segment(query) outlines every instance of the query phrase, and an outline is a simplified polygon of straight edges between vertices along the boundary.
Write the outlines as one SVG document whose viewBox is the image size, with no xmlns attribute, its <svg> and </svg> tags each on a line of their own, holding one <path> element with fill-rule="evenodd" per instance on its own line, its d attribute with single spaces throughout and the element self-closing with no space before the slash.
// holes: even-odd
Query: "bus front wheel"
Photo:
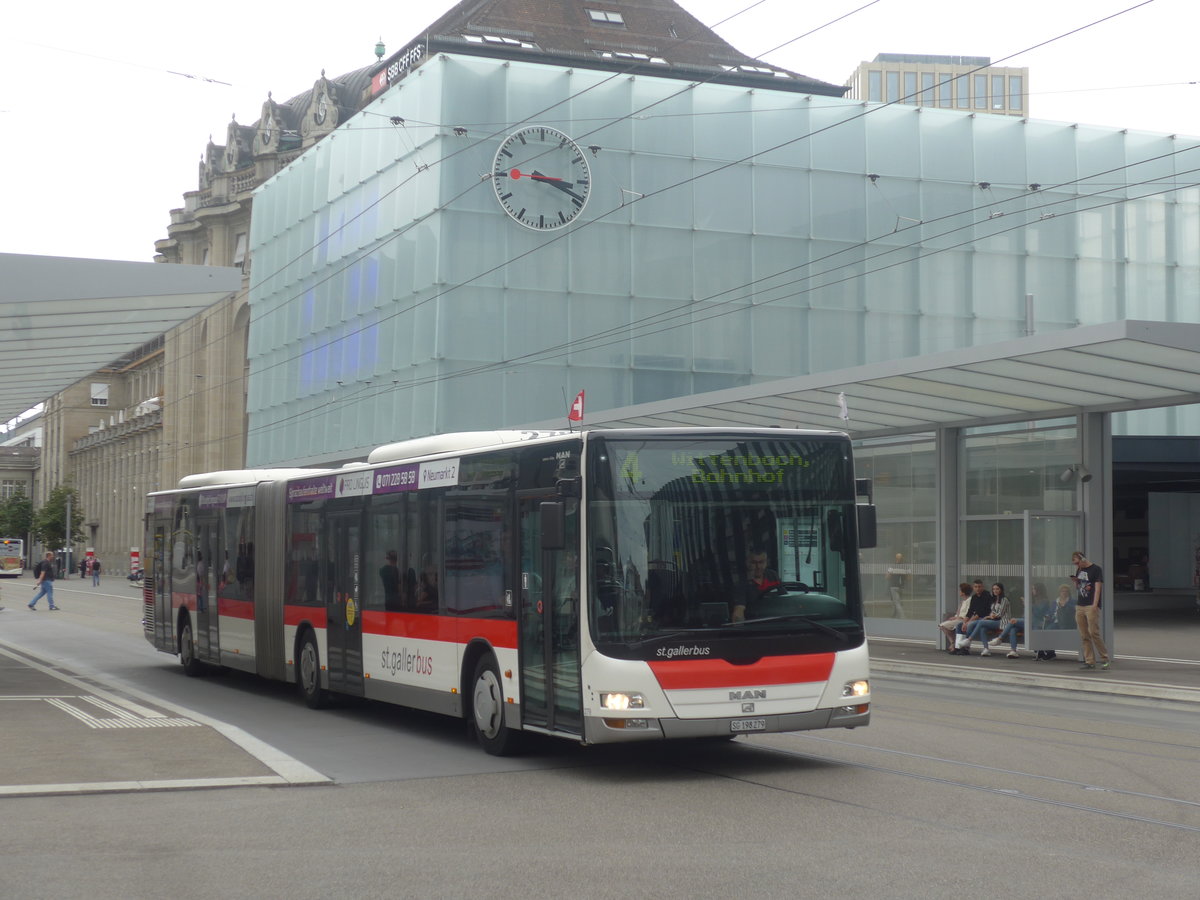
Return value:
<svg viewBox="0 0 1200 900">
<path fill-rule="evenodd" d="M 494 656 L 487 654 L 479 659 L 476 665 L 472 683 L 471 702 L 474 730 L 480 743 L 489 754 L 500 756 L 507 755 L 516 749 L 518 734 L 506 725 L 503 692 L 498 669 Z"/>
</svg>

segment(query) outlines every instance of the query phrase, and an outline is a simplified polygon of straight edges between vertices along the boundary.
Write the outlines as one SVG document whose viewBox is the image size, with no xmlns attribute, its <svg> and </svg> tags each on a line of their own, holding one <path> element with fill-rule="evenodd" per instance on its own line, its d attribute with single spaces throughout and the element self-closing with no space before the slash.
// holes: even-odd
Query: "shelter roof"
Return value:
<svg viewBox="0 0 1200 900">
<path fill-rule="evenodd" d="M 0 254 L 0 382 L 0 422 L 8 421 L 118 359 L 240 288 L 242 275 L 241 269 L 8 254 Z"/>
<path fill-rule="evenodd" d="M 1200 324 L 1123 320 L 1051 332 L 980 346 L 826 372 L 608 410 L 588 410 L 585 421 L 588 427 L 677 426 L 772 426 L 840 429 L 857 438 L 921 432 L 940 428 L 1053 418 L 1087 412 L 1115 412 L 1200 402 Z M 537 428 L 562 426 L 560 421 L 530 425 Z M 848 418 L 843 418 L 840 398 L 844 398 Z"/>
</svg>

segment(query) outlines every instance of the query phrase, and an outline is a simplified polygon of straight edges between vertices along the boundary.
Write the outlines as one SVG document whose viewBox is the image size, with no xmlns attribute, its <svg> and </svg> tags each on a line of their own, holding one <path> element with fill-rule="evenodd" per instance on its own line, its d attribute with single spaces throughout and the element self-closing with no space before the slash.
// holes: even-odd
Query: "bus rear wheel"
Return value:
<svg viewBox="0 0 1200 900">
<path fill-rule="evenodd" d="M 185 616 L 182 622 L 180 633 L 179 651 L 180 661 L 185 674 L 191 678 L 201 674 L 203 664 L 197 659 L 192 626 L 189 618 Z"/>
<path fill-rule="evenodd" d="M 474 732 L 485 751 L 492 755 L 503 756 L 515 751 L 518 740 L 518 733 L 506 725 L 503 691 L 495 657 L 488 653 L 479 659 L 476 665 L 472 682 L 471 705 Z"/>
<path fill-rule="evenodd" d="M 325 707 L 329 700 L 328 692 L 321 687 L 320 656 L 315 637 L 310 630 L 303 638 L 297 660 L 297 684 L 301 695 L 306 705 L 313 710 Z"/>
</svg>

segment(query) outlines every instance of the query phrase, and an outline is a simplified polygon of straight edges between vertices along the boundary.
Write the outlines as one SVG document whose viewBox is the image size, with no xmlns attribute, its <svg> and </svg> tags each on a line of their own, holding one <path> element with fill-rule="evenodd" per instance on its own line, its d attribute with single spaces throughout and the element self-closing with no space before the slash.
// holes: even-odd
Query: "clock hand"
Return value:
<svg viewBox="0 0 1200 900">
<path fill-rule="evenodd" d="M 555 180 L 545 182 L 549 185 L 562 191 L 579 203 L 583 202 L 584 198 L 572 190 L 574 182 L 564 182 L 563 179 L 553 179 Z"/>
<path fill-rule="evenodd" d="M 518 180 L 522 177 L 526 177 L 531 179 L 548 182 L 554 182 L 561 181 L 564 179 L 544 175 L 535 170 L 533 173 L 522 173 L 518 168 L 514 168 L 509 173 L 511 178 Z"/>
</svg>

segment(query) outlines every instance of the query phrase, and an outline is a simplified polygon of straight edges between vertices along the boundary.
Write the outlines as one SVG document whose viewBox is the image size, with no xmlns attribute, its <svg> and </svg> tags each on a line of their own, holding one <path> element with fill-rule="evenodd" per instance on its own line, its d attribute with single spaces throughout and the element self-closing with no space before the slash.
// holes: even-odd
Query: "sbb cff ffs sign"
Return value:
<svg viewBox="0 0 1200 900">
<path fill-rule="evenodd" d="M 387 88 L 402 75 L 419 63 L 425 57 L 425 45 L 423 41 L 417 41 L 405 48 L 388 60 L 384 67 L 372 77 L 371 86 L 371 96 L 375 97 Z"/>
</svg>

